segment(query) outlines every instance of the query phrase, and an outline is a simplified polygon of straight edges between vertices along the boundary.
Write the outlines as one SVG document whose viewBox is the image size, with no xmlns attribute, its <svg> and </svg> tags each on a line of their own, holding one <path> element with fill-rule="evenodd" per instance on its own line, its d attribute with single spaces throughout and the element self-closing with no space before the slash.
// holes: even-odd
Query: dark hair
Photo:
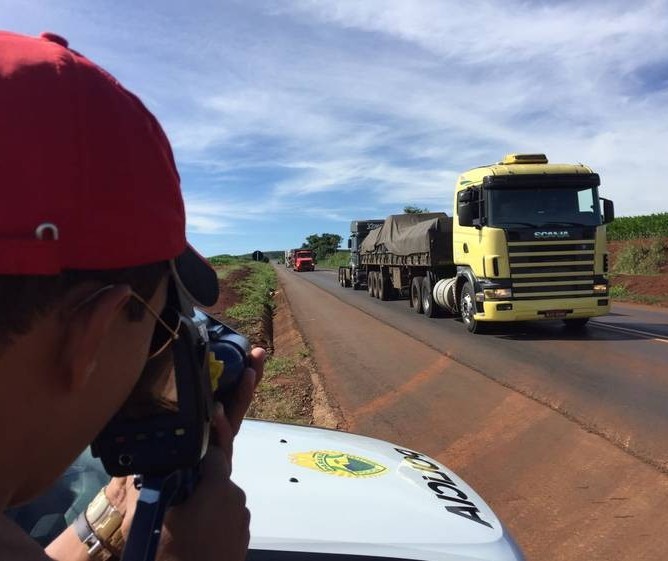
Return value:
<svg viewBox="0 0 668 561">
<path fill-rule="evenodd" d="M 169 267 L 166 261 L 129 268 L 100 271 L 68 270 L 56 276 L 0 276 L 0 350 L 11 342 L 13 337 L 27 333 L 39 317 L 45 315 L 64 297 L 73 289 L 85 283 L 98 283 L 102 286 L 109 284 L 127 284 L 143 298 L 147 300 L 151 298 Z M 145 311 L 143 305 L 132 298 L 126 306 L 130 321 L 140 321 Z"/>
</svg>

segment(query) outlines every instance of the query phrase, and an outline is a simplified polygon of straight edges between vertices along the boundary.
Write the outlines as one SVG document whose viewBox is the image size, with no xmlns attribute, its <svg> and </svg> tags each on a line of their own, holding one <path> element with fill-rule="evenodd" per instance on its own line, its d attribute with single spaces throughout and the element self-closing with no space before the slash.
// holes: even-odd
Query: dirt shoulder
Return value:
<svg viewBox="0 0 668 561">
<path fill-rule="evenodd" d="M 273 304 L 267 307 L 263 316 L 243 326 L 243 331 L 253 345 L 267 349 L 268 354 L 264 378 L 257 392 L 247 416 L 269 420 L 334 428 L 343 428 L 342 423 L 328 403 L 319 381 L 311 353 L 296 325 L 283 291 L 280 286 L 270 296 Z M 226 314 L 227 310 L 243 301 L 239 286 L 253 273 L 249 267 L 242 267 L 229 272 L 219 271 L 219 284 L 220 296 L 215 306 L 205 309 L 209 314 L 236 329 L 241 327 L 238 321 Z"/>
</svg>

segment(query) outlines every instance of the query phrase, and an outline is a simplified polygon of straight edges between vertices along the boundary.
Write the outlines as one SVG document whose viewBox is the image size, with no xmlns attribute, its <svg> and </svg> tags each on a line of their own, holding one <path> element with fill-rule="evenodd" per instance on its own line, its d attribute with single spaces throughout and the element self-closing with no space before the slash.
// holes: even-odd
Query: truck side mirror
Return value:
<svg viewBox="0 0 668 561">
<path fill-rule="evenodd" d="M 353 239 L 349 238 L 347 243 L 348 249 L 351 249 L 352 245 L 352 240 Z"/>
<path fill-rule="evenodd" d="M 458 205 L 458 211 L 459 225 L 462 226 L 469 227 L 473 226 L 473 217 L 474 213 L 473 205 L 469 202 L 462 203 L 461 201 Z"/>
<path fill-rule="evenodd" d="M 603 224 L 611 223 L 614 219 L 614 204 L 612 200 L 601 198 L 603 202 Z"/>
</svg>

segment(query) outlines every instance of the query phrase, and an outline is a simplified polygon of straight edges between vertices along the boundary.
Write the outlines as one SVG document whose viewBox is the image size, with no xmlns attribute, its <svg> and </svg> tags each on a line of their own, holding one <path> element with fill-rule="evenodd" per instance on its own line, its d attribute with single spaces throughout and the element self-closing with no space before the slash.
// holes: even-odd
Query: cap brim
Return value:
<svg viewBox="0 0 668 561">
<path fill-rule="evenodd" d="M 207 260 L 203 257 L 188 244 L 185 251 L 172 261 L 172 268 L 176 282 L 181 290 L 196 304 L 203 306 L 212 306 L 217 302 L 219 294 L 218 278 L 216 272 L 210 265 Z"/>
</svg>

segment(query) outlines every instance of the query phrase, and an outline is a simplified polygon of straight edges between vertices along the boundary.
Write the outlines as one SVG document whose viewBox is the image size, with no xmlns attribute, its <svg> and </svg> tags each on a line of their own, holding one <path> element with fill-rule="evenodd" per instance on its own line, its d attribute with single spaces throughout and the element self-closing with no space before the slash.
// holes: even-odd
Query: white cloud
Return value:
<svg viewBox="0 0 668 561">
<path fill-rule="evenodd" d="M 145 100 L 165 126 L 184 174 L 190 231 L 210 234 L 229 233 L 280 217 L 279 227 L 297 230 L 303 213 L 329 221 L 348 220 L 351 213 L 407 204 L 426 205 L 436 210 L 449 208 L 456 174 L 471 167 L 496 161 L 509 151 L 545 151 L 552 161 L 583 161 L 601 173 L 605 195 L 615 200 L 620 215 L 668 209 L 668 197 L 660 186 L 668 168 L 663 152 L 668 140 L 668 126 L 662 118 L 668 110 L 668 4 L 658 0 L 633 2 L 482 0 L 463 2 L 432 0 L 277 0 L 270 2 L 206 2 L 191 6 L 169 1 L 159 8 L 144 4 L 90 7 L 87 2 L 37 3 L 45 27 L 64 32 L 75 46 L 102 63 Z M 20 32 L 29 22 L 16 2 L 0 0 L 0 12 L 11 15 Z"/>
</svg>

